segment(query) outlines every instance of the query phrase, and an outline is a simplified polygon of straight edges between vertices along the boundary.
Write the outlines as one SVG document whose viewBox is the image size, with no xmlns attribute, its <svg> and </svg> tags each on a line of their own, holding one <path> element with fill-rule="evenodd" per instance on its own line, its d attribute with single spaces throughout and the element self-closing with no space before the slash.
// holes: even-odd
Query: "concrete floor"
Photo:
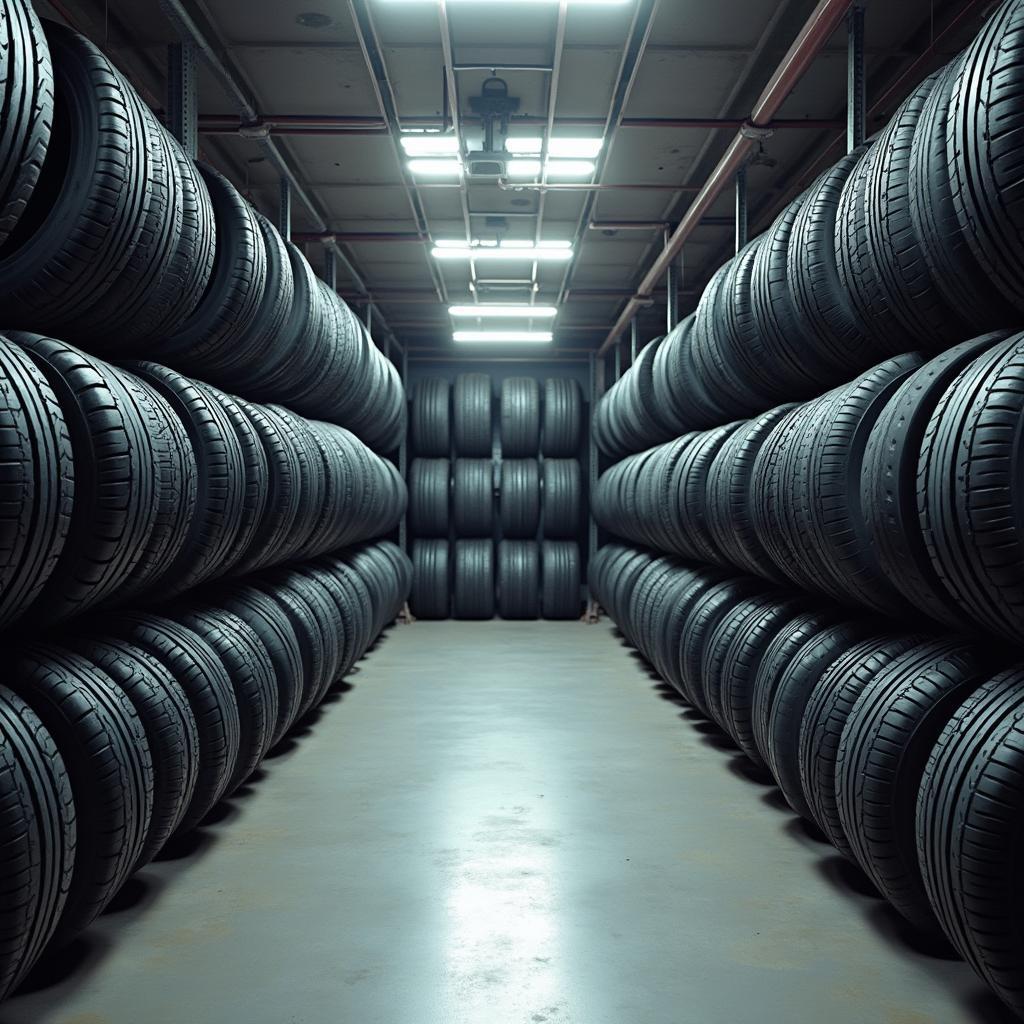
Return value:
<svg viewBox="0 0 1024 1024">
<path fill-rule="evenodd" d="M 317 722 L 204 828 L 191 848 L 146 869 L 60 964 L 50 964 L 0 1010 L 2 1024 L 737 1024 L 915 1024 L 1007 1020 L 963 963 L 909 945 L 896 918 L 843 862 L 785 811 L 774 789 L 750 777 L 719 735 L 674 703 L 607 625 L 448 622 L 396 628 L 361 665 L 350 691 L 328 704 Z"/>
</svg>

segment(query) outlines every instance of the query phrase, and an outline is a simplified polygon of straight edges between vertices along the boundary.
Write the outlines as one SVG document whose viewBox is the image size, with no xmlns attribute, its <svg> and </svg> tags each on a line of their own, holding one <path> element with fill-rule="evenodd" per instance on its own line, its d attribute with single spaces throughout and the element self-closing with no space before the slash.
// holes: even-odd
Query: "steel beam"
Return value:
<svg viewBox="0 0 1024 1024">
<path fill-rule="evenodd" d="M 679 256 L 670 263 L 667 274 L 667 287 L 666 318 L 667 328 L 666 333 L 670 333 L 680 321 L 680 295 L 682 287 L 683 263 L 683 255 L 681 251 Z"/>
<path fill-rule="evenodd" d="M 278 227 L 281 235 L 287 241 L 292 241 L 291 190 L 290 184 L 287 178 L 281 177 L 280 181 L 279 204 L 279 220 Z"/>
<path fill-rule="evenodd" d="M 747 243 L 748 237 L 747 168 L 745 164 L 737 170 L 735 178 L 735 252 L 739 252 Z"/>
<path fill-rule="evenodd" d="M 168 48 L 167 105 L 169 129 L 191 159 L 198 157 L 198 105 L 197 82 L 197 47 L 191 42 L 171 43 Z"/>
<path fill-rule="evenodd" d="M 861 0 L 856 0 L 847 15 L 848 50 L 847 55 L 847 153 L 862 145 L 866 136 L 866 106 L 865 35 L 865 10 Z"/>
</svg>

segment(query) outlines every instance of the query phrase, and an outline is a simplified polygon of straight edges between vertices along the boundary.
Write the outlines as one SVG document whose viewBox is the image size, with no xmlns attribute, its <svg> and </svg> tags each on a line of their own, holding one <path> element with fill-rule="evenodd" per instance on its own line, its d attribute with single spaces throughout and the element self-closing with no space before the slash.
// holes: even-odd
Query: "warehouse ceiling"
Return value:
<svg viewBox="0 0 1024 1024">
<path fill-rule="evenodd" d="M 598 347 L 674 224 L 724 150 L 815 5 L 813 0 L 624 0 L 614 3 L 469 0 L 186 0 L 183 4 L 252 102 L 259 120 L 245 124 L 234 96 L 203 62 L 199 63 L 200 155 L 224 171 L 264 213 L 277 218 L 280 177 L 259 136 L 270 133 L 352 266 L 339 266 L 338 289 L 361 312 L 372 295 L 378 320 L 373 333 L 389 332 L 411 351 L 453 352 L 450 304 L 531 302 L 558 307 L 553 329 L 556 352 L 580 352 Z M 790 96 L 747 171 L 752 234 L 764 228 L 777 211 L 845 147 L 846 37 L 837 33 Z M 954 55 L 978 29 L 992 0 L 903 0 L 867 3 L 866 32 L 869 132 L 876 131 L 918 80 Z M 39 13 L 69 23 L 102 47 L 156 108 L 166 106 L 168 45 L 179 38 L 156 0 L 37 0 Z M 556 166 L 551 144 L 546 170 L 539 153 L 500 177 L 467 177 L 468 153 L 483 148 L 483 130 L 474 101 L 496 75 L 519 102 L 508 124 L 509 140 L 600 140 L 593 168 Z M 683 251 L 683 310 L 693 309 L 705 280 L 734 250 L 732 193 L 721 196 Z M 438 242 L 572 243 L 572 257 L 536 260 L 438 259 L 430 254 Z M 458 136 L 465 170 L 443 175 L 412 171 L 400 137 L 415 134 L 436 141 L 438 133 Z M 293 230 L 317 269 L 326 262 L 318 220 L 299 202 L 293 202 Z M 655 293 L 655 302 L 640 315 L 640 340 L 665 332 L 665 293 Z"/>
</svg>

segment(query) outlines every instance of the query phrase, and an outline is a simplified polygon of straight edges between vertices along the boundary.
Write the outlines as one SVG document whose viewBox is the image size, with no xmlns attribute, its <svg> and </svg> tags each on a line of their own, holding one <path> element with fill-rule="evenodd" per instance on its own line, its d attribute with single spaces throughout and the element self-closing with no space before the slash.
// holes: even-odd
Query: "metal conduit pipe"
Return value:
<svg viewBox="0 0 1024 1024">
<path fill-rule="evenodd" d="M 702 218 L 725 188 L 732 184 L 736 173 L 744 163 L 747 156 L 792 89 L 831 36 L 841 25 L 853 0 L 820 0 L 754 106 L 748 126 L 741 128 L 696 196 L 654 263 L 640 283 L 634 296 L 630 298 L 615 324 L 598 350 L 599 357 L 609 350 L 651 293 Z"/>
</svg>

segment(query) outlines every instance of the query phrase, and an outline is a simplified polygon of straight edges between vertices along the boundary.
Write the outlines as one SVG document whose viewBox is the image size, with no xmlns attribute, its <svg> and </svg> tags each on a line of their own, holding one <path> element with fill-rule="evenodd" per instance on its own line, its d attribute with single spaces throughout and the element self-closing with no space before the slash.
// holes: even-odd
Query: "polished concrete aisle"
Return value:
<svg viewBox="0 0 1024 1024">
<path fill-rule="evenodd" d="M 776 790 L 746 776 L 742 761 L 715 732 L 673 703 L 606 623 L 421 623 L 393 629 L 351 678 L 352 687 L 215 818 L 191 848 L 146 869 L 63 963 L 35 974 L 29 988 L 0 1009 L 2 1024 L 703 1024 L 955 1024 L 1006 1019 L 963 964 L 908 945 L 898 921 L 843 862 L 781 807 Z"/>
</svg>

